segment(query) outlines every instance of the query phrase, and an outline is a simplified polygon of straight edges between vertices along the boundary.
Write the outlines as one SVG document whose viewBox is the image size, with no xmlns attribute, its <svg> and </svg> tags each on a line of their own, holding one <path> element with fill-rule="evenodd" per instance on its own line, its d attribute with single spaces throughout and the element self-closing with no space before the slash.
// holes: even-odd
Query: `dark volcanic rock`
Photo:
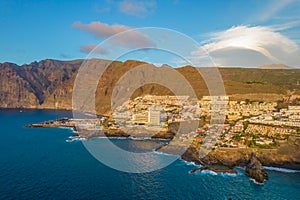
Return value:
<svg viewBox="0 0 300 200">
<path fill-rule="evenodd" d="M 160 132 L 152 136 L 151 138 L 156 139 L 156 138 L 163 139 L 174 139 L 172 138 L 176 135 L 172 132 L 166 131 L 168 132 Z"/>
<path fill-rule="evenodd" d="M 201 161 L 201 159 L 199 157 L 199 152 L 196 147 L 195 147 L 191 145 L 181 157 L 184 160 L 188 162 L 193 162 L 198 165 L 205 165 L 205 163 Z"/>
<path fill-rule="evenodd" d="M 168 130 L 166 131 L 161 131 L 151 137 L 151 138 L 156 139 L 154 138 L 166 139 L 170 140 L 174 138 L 174 136 L 178 133 L 179 125 L 181 124 L 177 123 L 171 123 L 170 125 L 169 123 Z"/>
<path fill-rule="evenodd" d="M 257 157 L 256 158 L 255 154 L 251 154 L 248 164 L 246 166 L 245 174 L 251 178 L 253 178 L 256 182 L 261 183 L 262 183 L 266 180 L 268 180 L 268 172 L 265 170 L 264 169 L 261 163 Z"/>
<path fill-rule="evenodd" d="M 104 133 L 106 137 L 123 137 L 128 138 L 130 135 L 121 130 L 105 130 Z"/>
<path fill-rule="evenodd" d="M 193 174 L 198 171 L 201 172 L 205 170 L 213 171 L 214 172 L 219 173 L 223 173 L 227 174 L 225 173 L 232 174 L 237 174 L 237 171 L 233 169 L 221 169 L 205 166 L 204 167 L 198 168 L 195 169 L 190 172 L 192 174 Z"/>
</svg>

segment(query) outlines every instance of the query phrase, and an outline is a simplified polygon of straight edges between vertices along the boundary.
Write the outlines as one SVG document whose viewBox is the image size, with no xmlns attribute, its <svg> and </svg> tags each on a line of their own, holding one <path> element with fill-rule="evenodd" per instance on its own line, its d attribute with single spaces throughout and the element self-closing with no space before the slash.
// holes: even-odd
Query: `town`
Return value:
<svg viewBox="0 0 300 200">
<path fill-rule="evenodd" d="M 284 141 L 291 135 L 300 135 L 300 105 L 290 105 L 286 108 L 277 108 L 277 102 L 268 102 L 234 101 L 227 96 L 204 96 L 199 100 L 190 98 L 186 96 L 155 96 L 147 95 L 143 97 L 138 97 L 125 103 L 117 108 L 113 114 L 114 122 L 109 126 L 112 128 L 123 126 L 145 127 L 166 127 L 172 123 L 178 123 L 189 120 L 201 120 L 202 124 L 195 132 L 183 134 L 175 138 L 183 142 L 192 138 L 193 142 L 200 144 L 207 143 L 212 143 L 217 147 L 245 148 L 250 147 L 272 148 L 276 147 L 276 141 Z M 217 122 L 210 121 L 212 115 L 217 115 L 222 116 L 222 111 L 225 123 L 220 124 Z M 222 126 L 222 131 L 217 137 L 214 133 L 218 126 Z M 207 138 L 211 138 L 210 142 Z"/>
<path fill-rule="evenodd" d="M 49 121 L 41 125 L 48 127 L 73 127 L 78 131 L 84 130 L 85 132 L 90 131 L 87 137 L 98 136 L 95 133 L 91 134 L 91 131 L 105 131 L 111 133 L 109 136 L 113 136 L 120 131 L 125 132 L 134 137 L 145 137 L 149 138 L 158 132 L 166 133 L 171 124 L 178 124 L 188 121 L 199 121 L 199 125 L 192 131 L 176 135 L 172 138 L 177 145 L 186 144 L 186 142 L 192 142 L 197 146 L 204 144 L 214 148 L 276 148 L 277 143 L 286 141 L 289 136 L 300 136 L 300 105 L 290 102 L 289 99 L 299 100 L 300 96 L 294 95 L 289 98 L 284 100 L 284 106 L 279 106 L 277 102 L 259 102 L 247 100 L 241 101 L 231 100 L 229 96 L 203 96 L 200 100 L 186 96 L 159 96 L 147 95 L 142 97 L 138 97 L 129 100 L 114 109 L 111 116 L 98 116 L 94 118 L 87 117 L 86 119 L 62 119 Z M 127 134 L 116 134 L 115 136 L 127 136 Z M 84 138 L 86 135 L 80 135 Z"/>
</svg>

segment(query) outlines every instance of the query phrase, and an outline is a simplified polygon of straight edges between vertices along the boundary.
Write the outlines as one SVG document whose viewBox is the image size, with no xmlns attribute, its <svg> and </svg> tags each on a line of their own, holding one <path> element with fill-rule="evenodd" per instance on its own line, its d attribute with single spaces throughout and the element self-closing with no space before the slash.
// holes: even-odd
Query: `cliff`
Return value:
<svg viewBox="0 0 300 200">
<path fill-rule="evenodd" d="M 0 64 L 0 107 L 5 108 L 15 108 L 22 107 L 27 108 L 50 109 L 72 109 L 72 93 L 74 80 L 83 60 L 62 61 L 46 59 L 39 62 L 35 62 L 19 66 L 13 63 L 4 63 Z M 272 101 L 282 99 L 283 96 L 291 93 L 300 93 L 300 89 L 296 82 L 300 80 L 300 69 L 291 69 L 287 70 L 283 69 L 252 69 L 230 68 L 219 68 L 225 84 L 226 93 L 236 99 L 243 99 Z M 116 61 L 112 62 L 99 81 L 96 96 L 96 108 L 98 113 L 106 114 L 110 114 L 110 98 L 114 87 L 117 82 L 122 76 L 131 69 L 143 63 L 143 62 L 131 60 L 124 62 L 120 62 Z M 188 66 L 176 69 L 179 72 L 190 82 L 196 93 L 199 98 L 208 94 L 207 88 L 203 79 L 193 67 Z M 165 87 L 153 84 L 148 84 L 136 90 L 133 97 L 145 94 L 160 95 L 172 95 L 171 91 Z M 106 61 L 94 59 L 98 63 L 105 65 Z"/>
</svg>

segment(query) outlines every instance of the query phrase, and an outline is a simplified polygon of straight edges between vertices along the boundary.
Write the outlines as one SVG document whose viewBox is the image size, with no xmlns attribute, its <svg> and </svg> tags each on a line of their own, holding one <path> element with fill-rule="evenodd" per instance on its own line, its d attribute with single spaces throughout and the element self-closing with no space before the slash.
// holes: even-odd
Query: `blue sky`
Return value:
<svg viewBox="0 0 300 200">
<path fill-rule="evenodd" d="M 144 27 L 159 27 L 172 29 L 187 35 L 202 45 L 212 58 L 216 65 L 227 66 L 255 66 L 270 63 L 281 63 L 300 68 L 299 52 L 300 36 L 300 0 L 265 1 L 217 0 L 212 1 L 154 0 L 145 1 L 129 0 L 117 1 L 113 0 L 97 1 L 55 1 L 33 0 L 29 1 L 3 0 L 0 3 L 0 23 L 1 27 L 0 48 L 1 55 L 0 62 L 13 62 L 19 64 L 29 63 L 47 58 L 65 60 L 85 58 L 90 50 L 108 37 L 125 30 Z M 181 62 L 168 56 L 157 56 L 155 60 L 145 60 L 150 62 L 165 63 L 179 66 Z M 110 59 L 109 48 L 113 51 L 118 51 L 113 47 L 108 45 L 99 47 L 98 57 Z M 132 46 L 139 47 L 141 43 L 146 42 L 144 37 L 148 35 L 137 30 L 133 36 L 133 40 L 128 40 L 134 43 L 136 37 L 140 43 Z M 128 58 L 141 59 L 156 56 L 150 51 L 142 51 Z M 195 49 L 188 53 L 191 59 L 197 59 L 200 53 Z M 124 45 L 120 41 L 112 45 Z"/>
</svg>

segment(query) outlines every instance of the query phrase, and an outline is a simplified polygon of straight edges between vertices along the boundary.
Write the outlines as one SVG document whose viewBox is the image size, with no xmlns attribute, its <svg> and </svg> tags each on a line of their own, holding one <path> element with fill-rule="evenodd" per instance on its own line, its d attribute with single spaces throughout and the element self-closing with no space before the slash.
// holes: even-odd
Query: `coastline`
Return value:
<svg viewBox="0 0 300 200">
<path fill-rule="evenodd" d="M 297 156 L 297 152 L 300 141 L 300 137 L 295 136 L 292 143 L 288 141 L 286 144 L 281 144 L 278 149 L 243 148 L 225 148 L 219 147 L 209 153 L 203 157 L 199 158 L 199 144 L 198 146 L 193 143 L 186 149 L 184 145 L 183 146 L 175 142 L 170 145 L 169 142 L 174 133 L 171 133 L 169 129 L 149 137 L 147 135 L 143 136 L 137 135 L 136 133 L 128 134 L 119 128 L 111 129 L 101 127 L 100 129 L 96 127 L 92 128 L 86 127 L 90 122 L 82 119 L 62 118 L 54 120 L 51 120 L 39 123 L 29 124 L 24 127 L 29 128 L 37 127 L 46 128 L 68 128 L 73 130 L 74 136 L 72 136 L 65 142 L 71 142 L 75 140 L 87 140 L 91 138 L 97 138 L 102 137 L 118 139 L 124 139 L 146 141 L 166 141 L 157 148 L 153 151 L 160 154 L 176 155 L 186 162 L 194 163 L 196 165 L 200 166 L 189 172 L 192 174 L 196 172 L 209 171 L 214 173 L 231 174 L 235 175 L 238 172 L 233 168 L 238 167 L 246 167 L 244 173 L 256 182 L 261 184 L 268 179 L 268 173 L 264 168 L 283 172 L 290 170 L 296 170 L 292 172 L 299 172 L 300 168 L 300 162 L 290 157 L 288 161 L 284 156 L 280 157 L 280 150 L 282 145 L 283 145 L 286 152 L 291 152 Z M 290 144 L 296 145 L 296 149 L 291 147 L 287 148 Z M 144 130 L 141 129 L 134 131 L 140 132 Z M 253 158 L 256 160 L 251 164 Z"/>
<path fill-rule="evenodd" d="M 224 151 L 217 149 L 212 151 L 203 158 L 199 158 L 199 151 L 193 147 L 190 147 L 181 157 L 185 160 L 189 162 L 193 162 L 198 165 L 221 166 L 225 166 L 229 168 L 238 167 L 245 167 L 250 159 L 250 154 L 255 154 L 259 159 L 263 166 L 273 168 L 280 168 L 290 170 L 300 171 L 300 165 L 299 161 L 292 160 L 292 157 L 288 161 L 285 155 L 279 154 L 275 151 L 270 154 L 270 152 L 264 152 L 264 149 L 256 149 L 252 148 L 246 149 L 228 149 Z M 294 155 L 295 157 L 298 155 Z M 297 152 L 294 153 L 297 154 Z"/>
<path fill-rule="evenodd" d="M 259 158 L 264 166 L 269 167 L 281 168 L 285 169 L 294 170 L 300 170 L 300 163 L 294 163 L 291 161 L 285 161 L 278 159 L 276 162 L 277 151 L 251 148 L 239 149 L 232 148 L 222 149 L 217 149 L 211 152 L 203 158 L 200 159 L 198 155 L 199 150 L 197 149 L 198 147 L 191 145 L 180 157 L 184 160 L 188 162 L 192 162 L 197 165 L 206 166 L 204 165 L 215 166 L 224 166 L 230 168 L 238 166 L 242 167 L 246 166 L 248 160 L 251 153 L 255 153 Z M 83 132 L 77 129 L 75 125 L 58 124 L 37 123 L 24 126 L 28 128 L 34 127 L 49 128 L 59 128 L 63 127 L 72 129 L 74 133 L 81 137 L 88 139 L 90 138 L 97 137 L 120 138 L 136 140 L 170 141 L 170 137 L 166 138 L 161 134 L 162 137 L 144 137 L 140 138 L 135 136 L 132 136 L 120 130 L 110 130 L 106 129 L 101 131 L 97 130 L 84 130 L 85 134 L 80 134 Z M 180 152 L 180 147 L 175 146 L 168 147 L 167 152 L 164 148 L 168 144 L 162 144 L 162 145 L 155 150 L 155 151 L 172 155 L 178 155 L 177 151 Z M 273 155 L 273 158 L 266 156 L 268 153 Z M 297 143 L 300 143 L 300 138 L 297 138 Z"/>
<path fill-rule="evenodd" d="M 46 115 L 42 112 L 37 112 L 39 117 L 31 117 L 30 113 L 26 114 L 16 113 L 16 115 L 20 115 L 22 120 L 13 121 L 15 117 L 7 118 L 2 111 L 3 118 L 10 121 L 12 124 L 16 124 L 13 134 L 17 134 L 22 135 L 32 141 L 37 141 L 33 143 L 31 141 L 29 145 L 21 140 L 18 142 L 26 147 L 31 145 L 33 154 L 36 150 L 36 144 L 46 144 L 50 145 L 40 145 L 41 149 L 36 152 L 43 156 L 47 152 L 52 153 L 49 159 L 53 160 L 59 155 L 62 160 L 69 159 L 65 162 L 56 162 L 57 169 L 62 171 L 61 175 L 67 174 L 69 179 L 73 181 L 74 176 L 81 178 L 82 166 L 88 171 L 92 168 L 91 178 L 96 176 L 97 185 L 103 184 L 102 177 L 107 177 L 105 184 L 110 182 L 112 175 L 109 173 L 117 173 L 121 175 L 112 176 L 118 180 L 117 177 L 132 177 L 132 175 L 114 170 L 110 169 L 98 162 L 95 162 L 93 158 L 89 158 L 85 149 L 81 144 L 87 141 L 75 141 L 72 143 L 66 143 L 65 139 L 73 134 L 71 130 L 65 129 L 45 129 L 41 128 L 33 129 L 24 129 L 23 125 L 29 122 L 51 117 L 52 113 Z M 292 184 L 300 178 L 298 174 L 270 173 L 270 181 L 261 186 L 254 183 L 245 176 L 241 168 L 234 168 L 238 171 L 238 175 L 234 175 L 218 173 L 218 174 L 208 171 L 200 172 L 192 175 L 188 172 L 199 167 L 180 159 L 179 159 L 167 168 L 154 172 L 165 175 L 160 181 L 168 180 L 167 184 L 172 184 L 176 180 L 180 183 L 182 192 L 184 193 L 186 186 L 190 186 L 196 194 L 205 190 L 205 185 L 209 193 L 212 189 L 219 186 L 232 191 L 237 191 L 237 195 L 230 194 L 222 189 L 224 196 L 235 198 L 240 197 L 239 193 L 244 188 L 243 193 L 247 194 L 248 190 L 247 187 L 260 190 L 270 190 L 281 185 L 280 178 L 285 177 L 285 181 Z M 19 156 L 10 164 L 20 165 L 26 169 L 30 170 L 32 165 L 30 164 L 31 158 L 37 159 L 41 156 L 27 154 L 28 165 L 24 167 L 21 162 L 23 153 L 17 153 Z M 36 160 L 38 166 L 41 170 L 41 172 L 50 171 L 56 172 L 57 170 L 47 164 L 46 160 Z M 9 137 L 12 145 L 16 144 L 15 137 L 11 134 L 1 134 L 5 136 L 5 143 Z M 77 165 L 72 165 L 76 170 L 77 173 L 71 173 L 67 167 L 71 167 L 69 163 L 74 163 L 76 160 Z M 125 144 L 133 142 L 126 139 L 122 139 L 115 138 L 112 142 L 124 141 Z M 7 176 L 17 181 L 16 170 L 13 170 L 11 176 Z M 86 185 L 92 179 L 86 179 L 87 183 L 82 183 L 82 186 L 94 187 L 95 184 Z M 153 179 L 146 174 L 136 177 L 143 177 L 150 181 Z M 172 194 L 177 187 L 177 185 L 167 190 Z M 128 194 L 122 185 L 118 188 L 126 194 Z M 55 146 L 56 151 L 49 150 L 49 146 Z M 284 195 L 285 190 L 281 189 L 279 193 Z M 135 184 L 139 184 L 142 179 L 138 179 Z M 79 189 L 76 184 L 72 189 Z M 289 190 L 291 186 L 296 191 L 294 185 L 289 185 Z M 198 187 L 204 183 L 203 189 Z M 61 151 L 69 153 L 64 155 Z M 65 195 L 70 194 L 69 189 Z M 6 126 L 8 131 L 11 126 Z M 65 179 L 56 179 L 57 180 L 65 181 Z M 36 180 L 40 180 L 39 175 Z M 75 184 L 70 183 L 70 187 Z M 60 178 L 65 176 L 56 176 Z M 126 180 L 125 184 L 130 182 Z M 84 167 L 81 163 L 85 163 Z M 52 176 L 50 172 L 49 178 Z M 114 184 L 118 184 L 117 180 Z M 32 189 L 28 192 L 32 193 Z M 236 190 L 231 189 L 236 187 Z M 89 162 L 82 162 L 86 160 Z M 49 185 L 51 187 L 52 181 Z M 45 167 L 48 167 L 46 171 Z"/>
<path fill-rule="evenodd" d="M 232 169 L 219 169 L 215 167 L 204 166 L 199 168 L 194 169 L 189 172 L 191 174 L 193 174 L 197 172 L 210 171 L 217 173 L 228 174 L 236 175 L 239 173 L 236 170 Z"/>
<path fill-rule="evenodd" d="M 46 110 L 53 111 L 70 111 L 70 112 L 74 109 L 70 108 L 71 109 L 63 108 L 44 108 L 36 107 L 38 108 L 26 107 L 0 107 L 0 110 L 18 110 L 22 109 L 24 111 L 29 110 L 33 111 L 34 110 L 43 110 L 48 111 Z"/>
</svg>

